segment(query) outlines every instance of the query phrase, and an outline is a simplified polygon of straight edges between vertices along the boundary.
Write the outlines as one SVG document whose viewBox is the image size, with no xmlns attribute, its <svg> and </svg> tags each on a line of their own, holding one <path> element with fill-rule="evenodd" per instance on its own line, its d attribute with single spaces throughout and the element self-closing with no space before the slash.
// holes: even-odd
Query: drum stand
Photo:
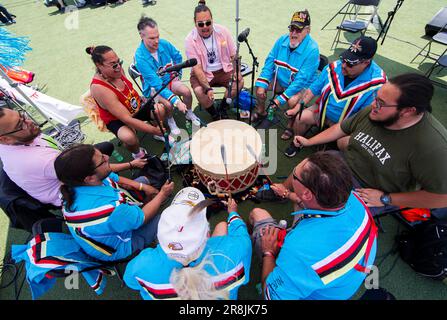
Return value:
<svg viewBox="0 0 447 320">
<path fill-rule="evenodd" d="M 247 39 L 247 37 L 244 42 L 247 44 L 249 51 L 250 56 L 251 54 L 252 60 L 252 72 L 251 79 L 250 102 L 249 121 L 249 125 L 251 125 L 251 118 L 253 107 L 253 102 L 252 100 L 254 88 L 255 74 L 259 65 L 258 60 L 257 62 L 257 57 L 254 55 L 252 50 Z"/>
</svg>

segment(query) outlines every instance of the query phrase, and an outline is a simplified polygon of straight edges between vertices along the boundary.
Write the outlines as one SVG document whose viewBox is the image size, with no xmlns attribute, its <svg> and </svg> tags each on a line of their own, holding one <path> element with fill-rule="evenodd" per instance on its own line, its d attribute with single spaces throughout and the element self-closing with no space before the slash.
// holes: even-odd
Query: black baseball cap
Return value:
<svg viewBox="0 0 447 320">
<path fill-rule="evenodd" d="M 298 11 L 293 14 L 289 27 L 293 25 L 294 26 L 296 26 L 301 29 L 305 27 L 310 25 L 310 21 L 311 22 L 309 13 L 307 9 L 306 9 L 302 11 Z"/>
<path fill-rule="evenodd" d="M 347 61 L 351 63 L 357 63 L 360 61 L 369 59 L 373 58 L 377 50 L 377 44 L 376 40 L 370 37 L 362 36 L 352 42 L 349 48 L 341 54 L 340 58 Z"/>
</svg>

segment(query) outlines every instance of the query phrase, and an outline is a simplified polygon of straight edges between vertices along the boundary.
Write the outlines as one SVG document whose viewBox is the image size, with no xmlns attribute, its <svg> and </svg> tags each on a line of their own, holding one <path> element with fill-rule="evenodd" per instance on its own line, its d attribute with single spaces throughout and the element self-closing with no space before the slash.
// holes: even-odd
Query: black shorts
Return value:
<svg viewBox="0 0 447 320">
<path fill-rule="evenodd" d="M 110 122 L 106 125 L 107 129 L 111 132 L 112 132 L 116 137 L 119 130 L 122 126 L 126 126 L 126 124 L 122 122 L 123 121 L 117 119 Z M 143 121 L 150 121 L 152 120 L 151 115 L 149 108 L 143 108 L 145 109 L 141 109 L 132 117 Z"/>
</svg>

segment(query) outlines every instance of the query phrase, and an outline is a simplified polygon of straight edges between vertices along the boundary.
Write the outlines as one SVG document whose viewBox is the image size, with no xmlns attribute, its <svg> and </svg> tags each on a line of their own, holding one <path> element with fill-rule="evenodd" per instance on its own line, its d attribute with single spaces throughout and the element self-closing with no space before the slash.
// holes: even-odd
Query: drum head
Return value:
<svg viewBox="0 0 447 320">
<path fill-rule="evenodd" d="M 252 127 L 244 122 L 233 120 L 221 120 L 210 123 L 196 132 L 191 141 L 190 150 L 193 163 L 208 174 L 218 176 L 225 176 L 225 169 L 221 153 L 221 145 L 224 145 L 228 172 L 229 176 L 237 175 L 246 171 L 257 164 L 255 159 L 248 149 L 247 145 L 249 145 L 259 160 L 262 150 L 262 140 L 258 132 Z"/>
</svg>

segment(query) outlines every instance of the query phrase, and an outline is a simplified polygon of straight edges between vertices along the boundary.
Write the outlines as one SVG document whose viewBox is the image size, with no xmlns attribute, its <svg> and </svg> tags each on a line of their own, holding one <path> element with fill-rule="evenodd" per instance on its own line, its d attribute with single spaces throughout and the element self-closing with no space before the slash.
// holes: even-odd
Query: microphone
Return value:
<svg viewBox="0 0 447 320">
<path fill-rule="evenodd" d="M 179 64 L 174 65 L 163 69 L 157 72 L 157 75 L 161 76 L 167 73 L 174 72 L 176 72 L 184 68 L 192 67 L 196 65 L 197 65 L 197 59 L 193 58 L 188 60 L 187 60 Z"/>
<path fill-rule="evenodd" d="M 247 28 L 241 32 L 238 36 L 238 40 L 239 42 L 243 42 L 246 41 L 247 38 L 250 32 L 250 28 Z"/>
<path fill-rule="evenodd" d="M 41 128 L 50 121 L 47 120 L 37 126 L 39 127 L 40 128 Z"/>
</svg>

